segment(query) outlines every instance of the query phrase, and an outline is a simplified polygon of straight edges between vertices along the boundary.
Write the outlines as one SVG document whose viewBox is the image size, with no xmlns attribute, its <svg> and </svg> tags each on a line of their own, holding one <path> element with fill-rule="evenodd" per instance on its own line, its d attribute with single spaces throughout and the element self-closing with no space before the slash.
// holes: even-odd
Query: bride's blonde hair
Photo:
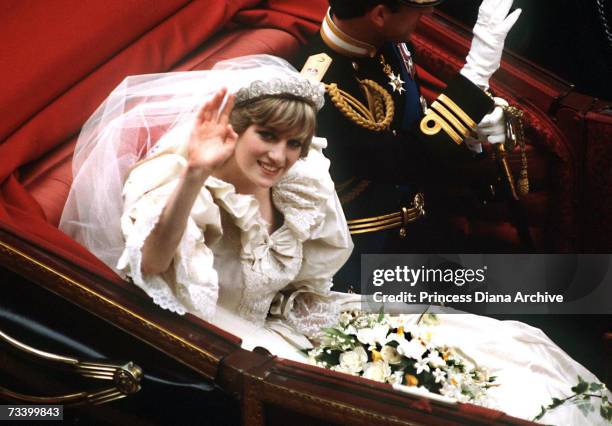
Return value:
<svg viewBox="0 0 612 426">
<path fill-rule="evenodd" d="M 301 157 L 306 156 L 316 127 L 316 111 L 314 106 L 306 100 L 285 95 L 271 95 L 258 98 L 236 105 L 230 116 L 230 122 L 236 133 L 241 134 L 251 125 L 264 126 L 280 135 L 299 140 L 302 144 L 301 149 Z"/>
</svg>

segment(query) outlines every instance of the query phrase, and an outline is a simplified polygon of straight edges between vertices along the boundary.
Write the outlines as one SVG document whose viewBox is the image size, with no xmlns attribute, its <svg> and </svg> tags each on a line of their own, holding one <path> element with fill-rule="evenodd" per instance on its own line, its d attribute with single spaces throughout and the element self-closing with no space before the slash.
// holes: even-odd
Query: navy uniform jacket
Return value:
<svg viewBox="0 0 612 426">
<path fill-rule="evenodd" d="M 319 32 L 302 48 L 292 63 L 299 71 L 310 56 L 322 53 L 329 55 L 333 61 L 321 81 L 326 84 L 334 83 L 367 106 L 367 100 L 358 80 L 370 79 L 380 84 L 392 95 L 395 111 L 393 120 L 387 130 L 375 131 L 364 128 L 345 116 L 327 95 L 325 107 L 317 115 L 317 135 L 328 138 L 328 147 L 324 153 L 331 161 L 331 172 L 348 221 L 399 212 L 402 207 L 408 207 L 413 195 L 433 179 L 444 179 L 457 164 L 472 160 L 473 155 L 461 141 L 492 108 L 494 102 L 485 93 L 459 74 L 450 82 L 434 108 L 429 108 L 436 116 L 431 119 L 424 117 L 417 83 L 410 77 L 395 44 L 388 43 L 372 56 L 357 57 L 347 55 L 330 48 Z M 352 273 L 346 278 L 347 284 L 357 285 L 359 255 L 365 253 L 401 252 L 426 247 L 416 243 L 430 240 L 427 230 L 419 234 L 427 225 L 421 226 L 418 221 L 409 226 L 406 241 L 398 244 L 398 229 L 354 235 L 355 248 L 352 261 Z M 393 91 L 381 62 L 380 54 L 394 73 L 401 74 L 405 90 L 402 94 Z M 335 282 L 343 281 L 341 272 Z M 428 216 L 432 213 L 425 203 Z"/>
</svg>

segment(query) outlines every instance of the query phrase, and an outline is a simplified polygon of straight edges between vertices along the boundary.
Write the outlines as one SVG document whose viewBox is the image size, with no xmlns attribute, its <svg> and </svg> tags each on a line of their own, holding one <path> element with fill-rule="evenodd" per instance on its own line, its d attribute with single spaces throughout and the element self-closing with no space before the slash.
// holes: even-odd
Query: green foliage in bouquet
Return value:
<svg viewBox="0 0 612 426">
<path fill-rule="evenodd" d="M 454 348 L 434 344 L 434 330 L 437 320 L 434 315 L 427 315 L 419 325 L 414 323 L 414 316 L 402 315 L 368 314 L 360 312 L 348 312 L 341 315 L 339 322 L 335 327 L 323 329 L 317 347 L 307 352 L 312 364 L 325 368 L 382 382 L 419 388 L 464 402 L 482 403 L 485 399 L 487 389 L 495 385 L 495 377 L 490 377 L 486 370 L 472 365 Z"/>
<path fill-rule="evenodd" d="M 590 383 L 585 381 L 582 377 L 578 376 L 578 384 L 571 388 L 573 394 L 563 399 L 557 398 L 553 398 L 551 403 L 546 406 L 542 406 L 539 414 L 534 419 L 535 422 L 543 418 L 547 412 L 567 403 L 571 403 L 576 404 L 581 411 L 585 414 L 585 416 L 596 409 L 596 401 L 600 399 L 599 412 L 602 418 L 612 424 L 612 406 L 608 398 L 608 392 L 606 387 L 601 383 L 594 382 Z"/>
</svg>

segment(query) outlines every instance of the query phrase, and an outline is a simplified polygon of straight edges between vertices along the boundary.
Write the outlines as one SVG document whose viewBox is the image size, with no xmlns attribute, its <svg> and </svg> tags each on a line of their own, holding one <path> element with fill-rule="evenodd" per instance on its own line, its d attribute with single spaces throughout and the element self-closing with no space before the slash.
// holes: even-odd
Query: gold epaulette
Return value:
<svg viewBox="0 0 612 426">
<path fill-rule="evenodd" d="M 430 136 L 437 135 L 442 129 L 458 146 L 469 136 L 476 133 L 477 124 L 470 116 L 445 94 L 441 94 L 426 112 L 425 116 L 421 121 L 420 128 L 423 133 Z"/>
</svg>

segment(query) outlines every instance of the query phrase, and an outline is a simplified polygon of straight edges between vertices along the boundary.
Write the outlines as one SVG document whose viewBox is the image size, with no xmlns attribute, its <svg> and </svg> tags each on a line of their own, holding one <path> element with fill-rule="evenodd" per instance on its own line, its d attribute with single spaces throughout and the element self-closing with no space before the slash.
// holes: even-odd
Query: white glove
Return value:
<svg viewBox="0 0 612 426">
<path fill-rule="evenodd" d="M 521 13 L 521 9 L 517 9 L 510 16 L 508 13 L 512 6 L 514 0 L 483 0 L 479 10 L 478 18 L 473 31 L 473 38 L 470 51 L 466 59 L 466 63 L 460 73 L 482 89 L 487 89 L 492 75 L 500 66 L 506 36 L 518 19 Z"/>
<path fill-rule="evenodd" d="M 477 128 L 477 133 L 480 140 L 485 140 L 492 144 L 504 143 L 506 139 L 506 129 L 505 118 L 503 108 L 509 106 L 508 102 L 501 98 L 494 98 L 495 103 L 495 107 L 493 111 L 482 119 Z"/>
<path fill-rule="evenodd" d="M 477 128 L 478 139 L 470 138 L 466 138 L 466 146 L 472 151 L 478 153 L 482 153 L 482 145 L 479 141 L 485 140 L 491 144 L 498 144 L 505 143 L 506 139 L 506 126 L 503 108 L 509 105 L 507 101 L 501 98 L 494 98 L 495 103 L 495 107 L 493 111 L 482 119 Z"/>
</svg>

